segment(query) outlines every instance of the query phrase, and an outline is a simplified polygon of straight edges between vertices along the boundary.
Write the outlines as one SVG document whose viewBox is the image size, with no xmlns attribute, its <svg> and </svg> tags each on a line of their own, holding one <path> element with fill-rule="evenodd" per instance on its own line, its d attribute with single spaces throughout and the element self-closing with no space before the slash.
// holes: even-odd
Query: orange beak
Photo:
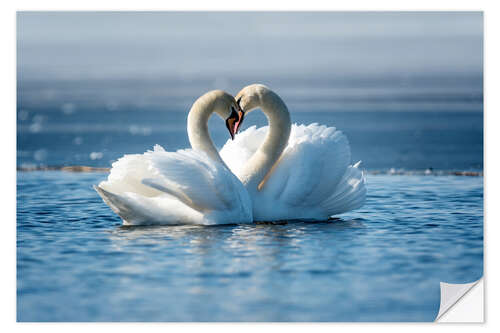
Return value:
<svg viewBox="0 0 500 333">
<path fill-rule="evenodd" d="M 242 110 L 236 111 L 232 106 L 231 109 L 232 111 L 230 115 L 226 120 L 226 126 L 231 136 L 231 139 L 234 140 L 234 137 L 237 133 L 243 121 L 244 117 L 244 113 Z"/>
</svg>

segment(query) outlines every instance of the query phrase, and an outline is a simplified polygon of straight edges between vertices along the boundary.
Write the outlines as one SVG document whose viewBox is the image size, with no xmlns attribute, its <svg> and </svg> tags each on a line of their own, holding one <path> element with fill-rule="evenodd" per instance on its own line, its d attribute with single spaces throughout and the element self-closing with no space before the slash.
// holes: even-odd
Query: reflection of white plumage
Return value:
<svg viewBox="0 0 500 333">
<path fill-rule="evenodd" d="M 364 175 L 358 168 L 359 162 L 353 166 L 349 165 L 351 157 L 349 144 L 345 136 L 335 128 L 312 124 L 307 126 L 301 125 L 291 125 L 289 112 L 280 97 L 265 86 L 256 84 L 244 88 L 236 97 L 240 107 L 247 113 L 260 107 L 269 120 L 269 125 L 258 129 L 252 127 L 238 135 L 234 141 L 228 141 L 221 151 L 222 158 L 243 183 L 250 194 L 253 206 L 253 216 L 255 221 L 266 221 L 292 219 L 326 220 L 333 215 L 349 211 L 361 207 L 364 203 L 366 192 Z"/>
<path fill-rule="evenodd" d="M 252 222 L 251 202 L 247 192 L 241 183 L 223 162 L 210 138 L 207 125 L 210 116 L 214 111 L 225 120 L 232 136 L 237 131 L 239 124 L 235 110 L 236 106 L 234 98 L 223 91 L 212 91 L 199 98 L 194 104 L 188 116 L 188 136 L 193 149 L 181 150 L 174 152 L 167 152 L 157 144 L 154 149 L 143 154 L 125 155 L 113 164 L 110 175 L 95 188 L 103 199 L 124 221 L 128 225 L 153 224 L 197 224 L 206 225 L 230 223 L 243 223 Z"/>
</svg>

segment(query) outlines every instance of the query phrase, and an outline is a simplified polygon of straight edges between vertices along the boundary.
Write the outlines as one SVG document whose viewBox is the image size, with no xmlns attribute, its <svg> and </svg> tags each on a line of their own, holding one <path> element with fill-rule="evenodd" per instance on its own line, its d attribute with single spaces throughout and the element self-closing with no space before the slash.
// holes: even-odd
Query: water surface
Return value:
<svg viewBox="0 0 500 333">
<path fill-rule="evenodd" d="M 439 111 L 417 112 L 408 111 L 398 112 L 359 111 L 355 112 L 320 112 L 291 110 L 292 122 L 300 124 L 317 123 L 336 127 L 345 133 L 350 143 L 353 163 L 362 159 L 364 168 L 371 170 L 388 170 L 392 168 L 410 170 L 479 170 L 483 170 L 483 111 L 464 112 Z M 186 126 L 189 105 L 185 110 L 135 109 L 116 111 L 82 110 L 66 115 L 61 110 L 41 109 L 34 111 L 20 110 L 27 118 L 18 119 L 17 146 L 17 161 L 19 167 L 82 165 L 109 167 L 113 161 L 127 153 L 142 153 L 159 143 L 169 152 L 189 147 Z M 214 115 L 208 123 L 212 138 L 219 148 L 230 138 L 223 121 Z M 254 125 L 261 126 L 268 125 L 263 112 L 255 111 L 245 117 L 242 130 Z"/>
<path fill-rule="evenodd" d="M 53 172 L 19 172 L 17 199 L 17 317 L 19 321 L 433 321 L 439 310 L 439 282 L 468 283 L 479 279 L 483 273 L 483 178 L 447 176 L 368 176 L 368 201 L 361 209 L 322 223 L 289 222 L 285 224 L 153 227 L 123 227 L 120 220 L 101 200 L 91 187 L 107 176 L 103 173 L 69 173 Z"/>
</svg>

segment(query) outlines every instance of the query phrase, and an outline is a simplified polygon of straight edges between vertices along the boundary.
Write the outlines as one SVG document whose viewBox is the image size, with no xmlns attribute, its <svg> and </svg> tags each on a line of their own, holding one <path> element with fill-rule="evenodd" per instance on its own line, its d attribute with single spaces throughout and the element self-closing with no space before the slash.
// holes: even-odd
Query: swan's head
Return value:
<svg viewBox="0 0 500 333">
<path fill-rule="evenodd" d="M 260 84 L 253 84 L 243 88 L 235 97 L 238 105 L 243 112 L 244 113 L 252 111 L 258 108 L 262 105 L 262 100 L 271 90 L 264 85 Z"/>
<path fill-rule="evenodd" d="M 213 92 L 215 95 L 214 112 L 218 114 L 221 118 L 225 120 L 225 123 L 230 135 L 233 140 L 241 125 L 244 117 L 244 113 L 236 102 L 235 98 L 231 95 L 221 90 L 218 90 Z"/>
</svg>

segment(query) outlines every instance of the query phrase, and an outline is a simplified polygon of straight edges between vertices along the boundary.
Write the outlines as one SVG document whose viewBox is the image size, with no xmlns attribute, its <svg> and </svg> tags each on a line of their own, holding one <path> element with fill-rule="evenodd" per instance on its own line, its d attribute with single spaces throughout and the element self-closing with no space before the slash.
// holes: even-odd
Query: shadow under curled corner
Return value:
<svg viewBox="0 0 500 333">
<path fill-rule="evenodd" d="M 474 282 L 463 284 L 453 284 L 442 282 L 440 284 L 440 295 L 441 295 L 439 312 L 435 320 L 437 322 L 463 322 L 480 323 L 484 322 L 484 282 L 482 278 Z"/>
</svg>

